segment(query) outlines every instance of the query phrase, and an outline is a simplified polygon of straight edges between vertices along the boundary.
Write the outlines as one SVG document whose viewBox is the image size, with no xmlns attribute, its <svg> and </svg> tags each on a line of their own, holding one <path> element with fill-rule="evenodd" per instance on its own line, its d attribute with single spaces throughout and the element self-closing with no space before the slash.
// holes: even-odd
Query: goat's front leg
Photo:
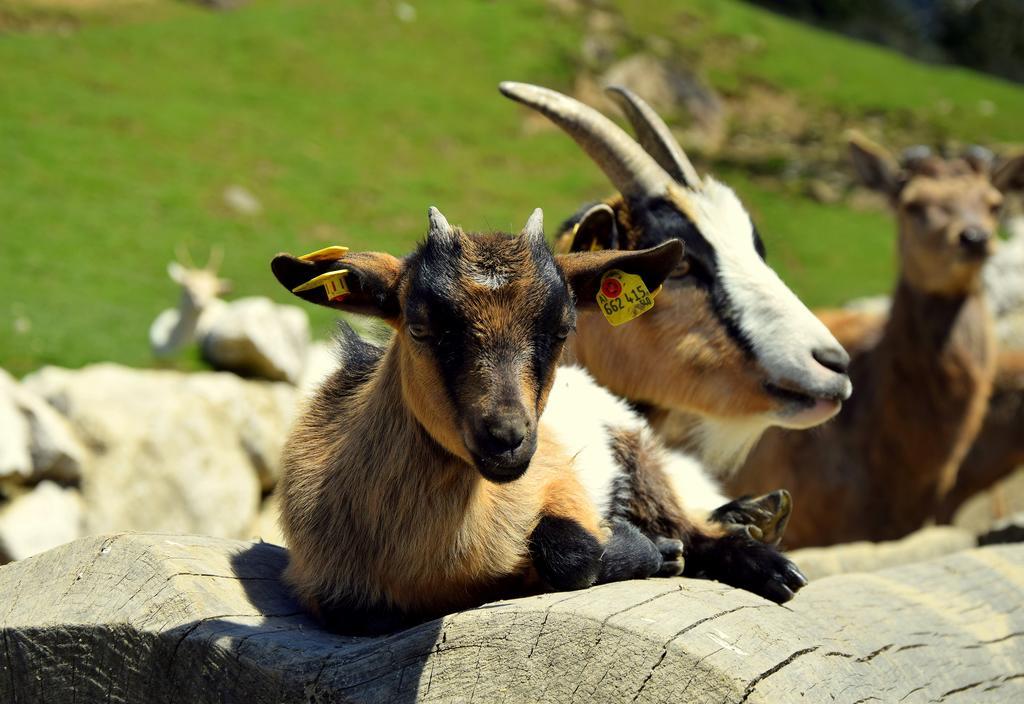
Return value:
<svg viewBox="0 0 1024 704">
<path fill-rule="evenodd" d="M 658 546 L 627 521 L 615 521 L 611 526 L 606 540 L 602 541 L 574 519 L 544 514 L 530 537 L 530 555 L 537 573 L 549 588 L 556 591 L 576 590 L 603 583 L 645 578 L 660 574 L 667 561 L 671 570 L 668 574 L 679 574 L 682 567 L 682 544 L 678 541 L 666 541 L 666 560 Z"/>
<path fill-rule="evenodd" d="M 559 591 L 585 588 L 594 584 L 633 579 L 640 579 L 660 574 L 679 574 L 682 570 L 682 542 L 666 540 L 657 545 L 627 520 L 617 519 L 604 523 L 574 474 L 566 474 L 548 483 L 545 487 L 541 516 L 529 539 L 530 555 L 536 571 L 549 588 Z"/>
<path fill-rule="evenodd" d="M 745 496 L 730 502 L 714 510 L 708 520 L 724 527 L 727 532 L 733 533 L 740 532 L 745 533 L 752 539 L 777 547 L 782 539 L 792 511 L 792 498 L 787 490 L 778 490 L 758 497 Z"/>
</svg>

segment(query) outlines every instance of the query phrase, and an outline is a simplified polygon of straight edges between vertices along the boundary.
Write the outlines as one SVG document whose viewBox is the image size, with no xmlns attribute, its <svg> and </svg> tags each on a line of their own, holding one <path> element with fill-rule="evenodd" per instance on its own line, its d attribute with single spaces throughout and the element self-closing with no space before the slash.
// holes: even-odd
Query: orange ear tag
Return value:
<svg viewBox="0 0 1024 704">
<path fill-rule="evenodd" d="M 292 289 L 292 293 L 299 293 L 305 291 L 310 290 L 322 285 L 325 289 L 327 297 L 330 302 L 341 302 L 350 293 L 346 283 L 345 278 L 349 270 L 343 269 L 344 270 L 333 271 L 322 274 Z"/>
<path fill-rule="evenodd" d="M 654 297 L 639 275 L 631 274 L 613 268 L 602 276 L 601 285 L 596 297 L 597 302 L 604 316 L 612 326 L 619 326 L 634 319 L 654 307 Z"/>
</svg>

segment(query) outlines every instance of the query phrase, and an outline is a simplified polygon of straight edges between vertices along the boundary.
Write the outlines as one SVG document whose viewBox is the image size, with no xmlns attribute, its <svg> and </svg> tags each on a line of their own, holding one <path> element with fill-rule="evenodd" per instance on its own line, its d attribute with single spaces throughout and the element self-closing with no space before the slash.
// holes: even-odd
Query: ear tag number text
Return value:
<svg viewBox="0 0 1024 704">
<path fill-rule="evenodd" d="M 346 283 L 345 278 L 349 270 L 343 269 L 344 270 L 333 271 L 322 274 L 292 289 L 293 294 L 313 289 L 319 286 L 324 286 L 328 300 L 332 302 L 341 302 L 350 292 Z"/>
<path fill-rule="evenodd" d="M 654 307 L 654 297 L 648 289 L 640 276 L 613 269 L 602 275 L 601 285 L 596 297 L 598 305 L 605 317 L 612 326 L 618 326 L 634 319 Z"/>
</svg>

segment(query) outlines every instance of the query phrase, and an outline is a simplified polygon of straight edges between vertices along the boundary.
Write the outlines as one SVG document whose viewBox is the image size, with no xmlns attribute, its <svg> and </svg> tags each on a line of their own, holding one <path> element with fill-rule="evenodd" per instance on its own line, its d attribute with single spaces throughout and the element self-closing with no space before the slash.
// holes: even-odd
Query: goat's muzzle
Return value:
<svg viewBox="0 0 1024 704">
<path fill-rule="evenodd" d="M 523 475 L 529 466 L 537 446 L 536 426 L 523 411 L 507 411 L 500 413 L 482 415 L 473 423 L 466 434 L 466 444 L 472 455 L 477 469 L 486 479 L 499 483 L 513 481 Z"/>
</svg>

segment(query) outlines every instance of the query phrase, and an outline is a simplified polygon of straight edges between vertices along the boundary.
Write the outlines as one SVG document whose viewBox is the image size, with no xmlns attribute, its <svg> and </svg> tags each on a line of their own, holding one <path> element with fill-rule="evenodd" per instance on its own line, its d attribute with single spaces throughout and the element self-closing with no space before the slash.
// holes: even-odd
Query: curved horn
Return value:
<svg viewBox="0 0 1024 704">
<path fill-rule="evenodd" d="M 529 218 L 523 230 L 523 235 L 530 239 L 536 239 L 544 242 L 543 219 L 543 212 L 541 208 L 536 208 Z"/>
<path fill-rule="evenodd" d="M 502 82 L 499 87 L 503 94 L 542 113 L 569 134 L 597 164 L 624 196 L 642 196 L 663 195 L 672 180 L 670 175 L 624 131 L 596 110 L 558 92 L 532 85 L 514 82 Z"/>
<path fill-rule="evenodd" d="M 640 145 L 648 153 L 673 177 L 682 184 L 692 189 L 700 189 L 701 181 L 695 169 L 666 124 L 650 105 L 627 88 L 618 85 L 606 87 L 606 91 L 621 108 L 637 135 Z"/>
</svg>

